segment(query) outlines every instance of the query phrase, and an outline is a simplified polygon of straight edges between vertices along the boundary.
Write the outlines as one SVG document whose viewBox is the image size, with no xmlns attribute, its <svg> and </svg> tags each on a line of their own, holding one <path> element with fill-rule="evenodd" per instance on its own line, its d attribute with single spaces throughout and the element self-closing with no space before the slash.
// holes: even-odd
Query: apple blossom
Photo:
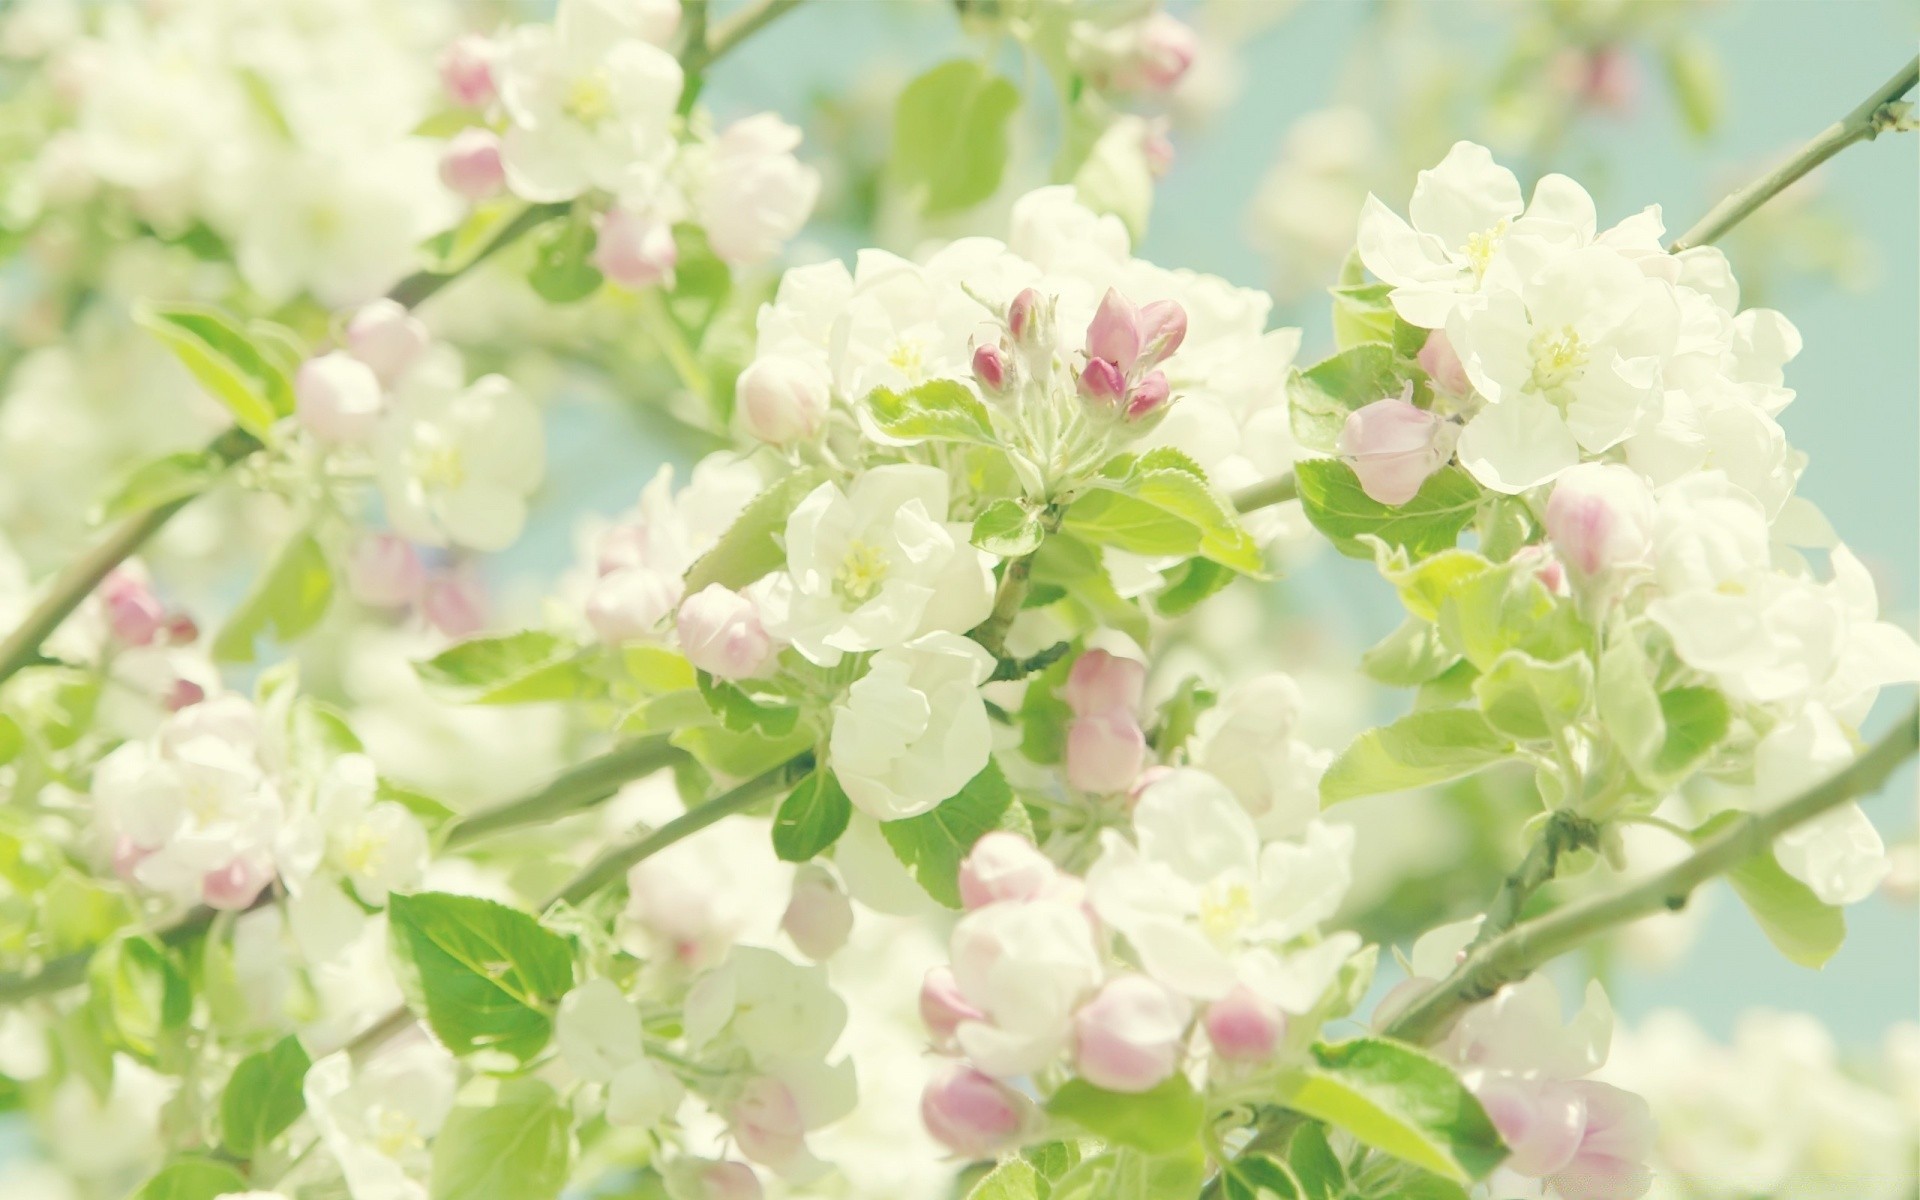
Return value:
<svg viewBox="0 0 1920 1200">
<path fill-rule="evenodd" d="M 815 364 L 799 358 L 768 357 L 755 360 L 741 374 L 735 385 L 743 426 L 752 437 L 769 444 L 782 445 L 813 438 L 822 427 L 830 407 L 829 381 Z"/>
<path fill-rule="evenodd" d="M 1350 413 L 1336 443 L 1337 452 L 1352 466 L 1367 496 L 1380 503 L 1398 507 L 1413 499 L 1427 479 L 1449 461 L 1458 429 L 1431 411 L 1420 409 L 1405 399 L 1383 398 Z"/>
<path fill-rule="evenodd" d="M 988 764 L 991 738 L 987 715 L 977 689 L 993 670 L 993 659 L 977 643 L 951 633 L 933 632 L 873 655 L 866 673 L 850 687 L 845 702 L 834 707 L 828 753 L 835 775 L 854 806 L 878 820 L 896 820 L 924 813 L 955 794 Z"/>
<path fill-rule="evenodd" d="M 342 352 L 334 352 L 306 361 L 296 376 L 297 416 L 301 424 L 318 439 L 330 444 L 361 443 L 373 434 L 384 405 L 380 382 L 374 371 L 361 360 Z"/>
<path fill-rule="evenodd" d="M 1652 554 L 1655 501 L 1651 490 L 1636 472 L 1618 464 L 1582 463 L 1558 478 L 1545 509 L 1546 530 L 1561 561 L 1579 577 L 1591 578 L 1609 571 L 1622 571 L 1644 564 Z"/>
<path fill-rule="evenodd" d="M 432 336 L 423 322 L 397 302 L 384 298 L 361 306 L 348 321 L 345 330 L 345 343 L 352 356 L 369 366 L 383 387 L 394 387 L 426 353 Z"/>
<path fill-rule="evenodd" d="M 724 680 L 739 680 L 763 673 L 772 662 L 776 650 L 764 627 L 753 599 L 716 583 L 682 600 L 676 616 L 676 628 L 683 653 L 694 666 Z"/>
<path fill-rule="evenodd" d="M 672 231 L 666 222 L 653 219 L 616 207 L 601 217 L 592 262 L 613 282 L 635 290 L 663 284 L 671 285 L 678 252 Z"/>
<path fill-rule="evenodd" d="M 941 964 L 929 970 L 923 982 L 918 1001 L 918 1013 L 936 1048 L 947 1050 L 955 1049 L 955 1038 L 959 1025 L 964 1021 L 981 1021 L 985 1015 L 966 1000 L 950 967 Z"/>
<path fill-rule="evenodd" d="M 707 232 L 715 254 L 734 265 L 753 265 L 770 261 L 807 220 L 822 187 L 818 171 L 799 162 L 792 154 L 802 140 L 800 130 L 771 113 L 761 113 L 729 125 L 705 150 L 703 180 L 693 188 L 692 201 L 696 218 Z"/>
<path fill-rule="evenodd" d="M 1124 709 L 1077 716 L 1068 724 L 1065 754 L 1068 781 L 1074 788 L 1091 793 L 1119 793 L 1127 791 L 1138 776 L 1146 760 L 1146 740 L 1137 718 Z"/>
<path fill-rule="evenodd" d="M 485 200 L 500 193 L 507 184 L 499 137 L 490 130 L 469 127 L 450 139 L 440 159 L 439 172 L 441 180 L 451 191 L 470 201 Z"/>
<path fill-rule="evenodd" d="M 985 1073 L 1003 1079 L 1028 1074 L 1055 1060 L 1070 1043 L 1074 1010 L 1100 983 L 1104 972 L 1088 915 L 1080 905 L 1064 899 L 1042 899 L 994 903 L 969 913 L 956 924 L 951 939 L 952 970 L 961 998 L 980 1013 L 979 1019 L 961 1019 L 953 1033 L 958 1046 L 973 1065 Z"/>
<path fill-rule="evenodd" d="M 453 102 L 467 108 L 481 108 L 491 103 L 497 94 L 493 73 L 494 45 L 486 38 L 476 35 L 464 35 L 451 42 L 442 53 L 438 64 L 442 87 Z"/>
<path fill-rule="evenodd" d="M 942 1144 L 955 1153 L 970 1158 L 988 1157 L 1015 1140 L 1029 1119 L 1029 1103 L 1017 1093 L 975 1069 L 956 1065 L 928 1084 L 920 1109 L 925 1125 Z"/>
<path fill-rule="evenodd" d="M 1017 834 L 998 830 L 988 832 L 979 839 L 961 862 L 958 885 L 963 905 L 970 910 L 1001 901 L 1027 901 L 1056 892 L 1061 882 L 1060 873 L 1053 863 L 1028 840 Z"/>
<path fill-rule="evenodd" d="M 1164 1081 L 1178 1068 L 1192 1007 L 1180 995 L 1142 975 L 1122 975 L 1109 980 L 1096 995 L 1078 1010 L 1074 1019 L 1074 1050 L 1076 1067 L 1083 1078 L 1109 1090 L 1126 1093 L 1144 1092 Z"/>
<path fill-rule="evenodd" d="M 481 550 L 499 550 L 517 539 L 526 517 L 526 498 L 544 474 L 543 434 L 536 408 L 503 376 L 489 375 L 462 389 L 435 384 L 399 396 L 391 421 L 381 429 L 376 448 L 380 482 L 395 529 L 413 541 L 436 546 L 453 543 Z"/>
</svg>

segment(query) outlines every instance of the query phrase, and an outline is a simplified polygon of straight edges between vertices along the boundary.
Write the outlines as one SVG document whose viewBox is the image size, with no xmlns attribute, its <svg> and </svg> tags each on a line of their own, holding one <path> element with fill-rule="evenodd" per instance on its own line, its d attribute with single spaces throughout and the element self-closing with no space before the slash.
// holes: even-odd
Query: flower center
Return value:
<svg viewBox="0 0 1920 1200">
<path fill-rule="evenodd" d="M 835 577 L 835 589 L 844 597 L 856 603 L 864 603 L 881 589 L 891 565 L 885 551 L 881 547 L 857 538 L 851 542 Z"/>
<path fill-rule="evenodd" d="M 926 366 L 925 346 L 919 339 L 903 337 L 894 343 L 887 356 L 887 362 L 909 380 L 917 382 L 924 377 Z"/>
<path fill-rule="evenodd" d="M 1534 366 L 1531 382 L 1534 389 L 1544 393 L 1562 386 L 1578 377 L 1588 360 L 1588 350 L 1572 326 L 1563 326 L 1556 330 L 1543 329 L 1535 333 L 1529 344 Z"/>
<path fill-rule="evenodd" d="M 1211 888 L 1201 902 L 1199 916 L 1201 927 L 1210 939 L 1217 943 L 1227 943 L 1254 917 L 1254 905 L 1251 889 L 1244 883 L 1237 882 Z"/>
<path fill-rule="evenodd" d="M 1483 278 L 1488 267 L 1495 249 L 1508 229 L 1510 222 L 1504 218 L 1490 229 L 1469 235 L 1462 252 L 1472 270 L 1477 281 Z"/>
<path fill-rule="evenodd" d="M 566 114 L 580 124 L 591 127 L 598 125 L 613 115 L 613 95 L 606 71 L 599 70 L 575 79 L 569 85 L 561 107 Z"/>
<path fill-rule="evenodd" d="M 369 1115 L 374 1144 L 384 1156 L 394 1160 L 425 1148 L 425 1141 L 415 1120 L 406 1113 L 376 1105 Z"/>
<path fill-rule="evenodd" d="M 438 441 L 416 446 L 413 457 L 414 473 L 424 486 L 438 490 L 450 490 L 458 488 L 465 482 L 467 474 L 459 447 Z"/>
</svg>

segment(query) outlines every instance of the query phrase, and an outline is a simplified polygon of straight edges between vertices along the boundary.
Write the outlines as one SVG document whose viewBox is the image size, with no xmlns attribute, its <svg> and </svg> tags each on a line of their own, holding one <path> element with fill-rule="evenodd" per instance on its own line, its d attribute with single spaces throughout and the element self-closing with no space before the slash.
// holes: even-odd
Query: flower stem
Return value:
<svg viewBox="0 0 1920 1200">
<path fill-rule="evenodd" d="M 682 753 L 663 736 L 634 741 L 564 771 L 540 789 L 518 799 L 465 816 L 449 826 L 443 840 L 443 847 L 454 850 L 501 832 L 564 818 L 611 796 L 625 784 L 672 764 Z"/>
<path fill-rule="evenodd" d="M 1696 887 L 1767 850 L 1779 835 L 1844 803 L 1877 790 L 1897 768 L 1920 752 L 1920 710 L 1912 710 L 1847 768 L 1764 813 L 1748 813 L 1702 843 L 1689 856 L 1631 888 L 1577 903 L 1512 927 L 1470 950 L 1456 971 L 1414 1001 L 1387 1029 L 1390 1036 L 1412 1042 L 1426 1042 L 1442 1033 L 1464 1009 L 1523 978 L 1553 958 L 1621 925 L 1662 911 L 1682 909 Z"/>
<path fill-rule="evenodd" d="M 1243 514 L 1298 498 L 1297 480 L 1293 472 L 1286 472 L 1272 479 L 1248 486 L 1233 493 L 1230 498 L 1234 510 Z"/>
<path fill-rule="evenodd" d="M 1556 877 L 1561 857 L 1567 853 L 1597 844 L 1599 830 L 1593 822 L 1563 808 L 1552 813 L 1540 835 L 1514 872 L 1507 877 L 1468 949 L 1475 949 L 1512 927 L 1519 919 L 1527 903 L 1538 890 Z"/>
<path fill-rule="evenodd" d="M 1780 167 L 1724 199 L 1669 247 L 1675 253 L 1697 246 L 1711 244 L 1779 193 L 1848 146 L 1860 141 L 1870 140 L 1899 121 L 1898 102 L 1920 82 L 1920 56 L 1908 62 L 1849 114 L 1817 135 Z"/>
</svg>

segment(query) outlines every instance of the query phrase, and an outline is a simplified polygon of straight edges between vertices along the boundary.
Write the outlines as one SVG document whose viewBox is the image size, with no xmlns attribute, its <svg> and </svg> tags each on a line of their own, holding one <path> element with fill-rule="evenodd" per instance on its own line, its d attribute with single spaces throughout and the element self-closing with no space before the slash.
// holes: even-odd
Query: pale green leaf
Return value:
<svg viewBox="0 0 1920 1200">
<path fill-rule="evenodd" d="M 812 859 L 833 845 L 845 830 L 851 816 L 851 804 L 831 770 L 819 765 L 779 805 L 773 822 L 772 839 L 777 856 L 783 861 L 804 862 Z"/>
<path fill-rule="evenodd" d="M 1206 1105 L 1183 1074 L 1177 1073 L 1155 1087 L 1142 1093 L 1119 1093 L 1100 1088 L 1077 1078 L 1061 1086 L 1045 1104 L 1049 1114 L 1071 1121 L 1094 1136 L 1112 1144 L 1131 1147 L 1153 1155 L 1169 1154 L 1196 1142 Z"/>
<path fill-rule="evenodd" d="M 568 1182 L 573 1156 L 572 1115 L 549 1084 L 530 1077 L 501 1082 L 498 1095 L 489 1103 L 454 1107 L 433 1142 L 430 1200 L 557 1200 Z"/>
<path fill-rule="evenodd" d="M 1821 901 L 1806 884 L 1786 873 L 1770 849 L 1746 860 L 1727 873 L 1727 880 L 1769 941 L 1795 964 L 1812 969 L 1823 967 L 1841 947 L 1847 930 L 1844 909 Z M 1704 841 L 1744 815 L 1736 812 L 1722 812 L 1692 832 L 1694 841 Z"/>
<path fill-rule="evenodd" d="M 270 1048 L 246 1057 L 234 1070 L 222 1094 L 220 1104 L 221 1140 L 226 1149 L 243 1158 L 250 1158 L 293 1124 L 306 1109 L 302 1083 L 312 1062 L 298 1038 L 290 1034 Z"/>
<path fill-rule="evenodd" d="M 996 762 L 989 759 L 987 766 L 956 794 L 930 811 L 915 817 L 882 823 L 880 829 L 897 856 L 931 897 L 952 909 L 960 906 L 958 876 L 960 863 L 982 835 L 1002 826 L 1013 803 L 1012 793 Z"/>
<path fill-rule="evenodd" d="M 552 1030 L 552 1015 L 560 998 L 573 986 L 573 954 L 567 942 L 525 912 L 482 898 L 439 893 L 395 894 L 389 898 L 390 941 L 408 1003 L 424 1017 L 442 1043 L 459 1056 L 483 1049 L 497 1049 L 525 1062 L 546 1045 Z"/>
<path fill-rule="evenodd" d="M 1330 766 L 1321 781 L 1321 801 L 1327 805 L 1361 796 L 1406 790 L 1466 776 L 1509 758 L 1515 747 L 1510 739 L 1493 728 L 1482 714 L 1469 709 L 1433 709 L 1415 712 L 1384 727 L 1368 730 L 1353 741 Z"/>
<path fill-rule="evenodd" d="M 208 393 L 227 407 L 242 428 L 264 441 L 276 420 L 294 412 L 294 394 L 288 373 L 259 348 L 237 322 L 215 308 L 190 305 L 155 307 L 136 305 L 133 316 L 136 323 L 161 339 Z"/>
<path fill-rule="evenodd" d="M 783 476 L 750 503 L 710 550 L 693 563 L 686 575 L 686 590 L 689 596 L 716 582 L 736 591 L 785 566 L 786 556 L 782 541 L 788 516 L 797 505 L 826 479 L 823 471 L 804 469 Z"/>
<path fill-rule="evenodd" d="M 1390 546 L 1403 547 L 1416 559 L 1453 547 L 1463 529 L 1472 521 L 1481 501 L 1481 490 L 1463 470 L 1447 466 L 1428 478 L 1416 495 L 1404 505 L 1386 506 L 1367 497 L 1351 467 L 1335 459 L 1313 459 L 1296 462 L 1295 473 L 1301 501 L 1308 520 L 1343 552 L 1355 557 L 1373 557 L 1373 549 L 1358 539 L 1369 534 Z"/>
<path fill-rule="evenodd" d="M 936 441 L 995 446 L 999 444 L 988 410 L 967 385 L 951 379 L 934 379 L 903 392 L 878 387 L 869 392 L 865 402 L 872 422 L 884 437 L 902 443 Z"/>
<path fill-rule="evenodd" d="M 1448 1066 L 1414 1047 L 1380 1038 L 1364 1037 L 1333 1044 L 1317 1044 L 1313 1049 L 1314 1062 L 1293 1083 L 1284 1100 L 1288 1106 L 1346 1132 L 1364 1144 L 1460 1184 L 1485 1178 L 1509 1153 L 1482 1107 Z"/>
<path fill-rule="evenodd" d="M 213 657 L 222 662 L 252 662 L 256 656 L 258 638 L 267 634 L 282 645 L 289 644 L 316 624 L 325 613 L 333 595 L 333 577 L 324 553 L 311 533 L 300 533 L 285 545 L 254 584 L 217 635 L 213 645 Z"/>
<path fill-rule="evenodd" d="M 998 189 L 1007 162 L 1009 120 L 1021 101 L 1018 88 L 972 58 L 944 62 L 916 78 L 902 90 L 895 107 L 890 167 L 894 180 L 916 198 L 923 213 L 931 215 L 956 211 L 984 201 Z"/>
</svg>

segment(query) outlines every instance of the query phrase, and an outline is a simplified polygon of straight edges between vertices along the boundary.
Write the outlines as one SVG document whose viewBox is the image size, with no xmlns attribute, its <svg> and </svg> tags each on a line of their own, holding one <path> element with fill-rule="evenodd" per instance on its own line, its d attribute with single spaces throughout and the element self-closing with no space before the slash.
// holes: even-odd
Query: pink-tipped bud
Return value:
<svg viewBox="0 0 1920 1200">
<path fill-rule="evenodd" d="M 1227 994 L 1209 1004 L 1203 1021 L 1209 1042 L 1218 1058 L 1231 1062 L 1259 1062 L 1271 1058 L 1285 1030 L 1285 1015 L 1243 985 L 1235 985 Z"/>
<path fill-rule="evenodd" d="M 335 445 L 362 442 L 372 435 L 384 404 L 380 381 L 372 368 L 354 356 L 336 351 L 303 362 L 295 377 L 296 415 L 300 423 L 319 441 Z"/>
<path fill-rule="evenodd" d="M 1631 53 L 1616 46 L 1603 46 L 1593 51 L 1586 59 L 1581 88 L 1583 97 L 1588 104 L 1598 109 L 1621 115 L 1629 114 L 1635 109 L 1643 89 L 1642 73 L 1638 61 Z"/>
<path fill-rule="evenodd" d="M 1090 649 L 1079 656 L 1072 668 L 1062 692 L 1063 699 L 1077 715 L 1087 715 L 1118 710 L 1132 712 L 1139 708 L 1144 692 L 1146 667 L 1139 661 L 1114 655 L 1102 649 Z"/>
<path fill-rule="evenodd" d="M 1126 709 L 1077 716 L 1069 723 L 1065 751 L 1066 774 L 1069 784 L 1080 791 L 1101 795 L 1125 793 L 1131 788 L 1145 763 L 1146 745 L 1144 733 L 1136 717 Z"/>
<path fill-rule="evenodd" d="M 956 1154 L 969 1159 L 990 1157 L 1017 1139 L 1027 1123 L 1031 1105 L 1024 1097 L 971 1067 L 960 1066 L 949 1069 L 930 1081 L 922 1095 L 921 1113 L 924 1124 L 934 1138 Z"/>
<path fill-rule="evenodd" d="M 996 345 L 983 344 L 975 348 L 972 357 L 972 367 L 975 378 L 983 390 L 991 394 L 997 394 L 1003 391 L 1007 385 L 1008 370 L 1006 360 Z"/>
<path fill-rule="evenodd" d="M 978 839 L 961 864 L 959 875 L 959 890 L 964 905 L 969 910 L 1004 901 L 1023 902 L 1051 893 L 1058 881 L 1059 872 L 1052 862 L 1024 837 L 1008 831 L 992 831 Z"/>
<path fill-rule="evenodd" d="M 690 1200 L 764 1200 L 764 1188 L 751 1167 L 739 1161 L 720 1161 L 703 1166 L 695 1175 L 693 1181 L 696 1190 Z"/>
<path fill-rule="evenodd" d="M 786 1084 L 770 1077 L 761 1076 L 750 1081 L 728 1111 L 729 1126 L 743 1156 L 750 1160 L 779 1170 L 802 1159 L 806 1153 L 805 1142 L 806 1127 L 797 1098 Z"/>
<path fill-rule="evenodd" d="M 1128 395 L 1125 411 L 1128 420 L 1133 421 L 1142 419 L 1162 408 L 1170 398 L 1170 384 L 1163 372 L 1157 370 L 1147 373 Z"/>
<path fill-rule="evenodd" d="M 1579 1092 L 1557 1081 L 1516 1079 L 1497 1076 L 1485 1077 L 1473 1090 L 1511 1153 L 1502 1167 L 1535 1180 L 1564 1168 L 1578 1150 L 1586 1124 L 1586 1104 Z"/>
<path fill-rule="evenodd" d="M 1406 503 L 1418 493 L 1423 483 L 1450 458 L 1457 427 L 1403 399 L 1389 398 L 1374 402 L 1350 413 L 1336 444 L 1336 451 L 1352 466 L 1366 495 L 1380 504 L 1397 506 Z"/>
<path fill-rule="evenodd" d="M 600 218 L 592 262 L 608 279 L 634 291 L 670 282 L 677 260 L 677 249 L 670 226 L 665 222 L 642 217 L 615 207 Z"/>
<path fill-rule="evenodd" d="M 950 967 L 938 964 L 926 973 L 919 995 L 919 1013 L 936 1047 L 945 1050 L 953 1049 L 957 1028 L 964 1022 L 984 1020 L 984 1013 L 966 1000 Z"/>
<path fill-rule="evenodd" d="M 1113 84 L 1122 90 L 1164 92 L 1173 89 L 1189 70 L 1198 51 L 1198 39 L 1191 27 L 1163 11 L 1149 17 L 1140 24 L 1133 56 L 1116 74 Z"/>
<path fill-rule="evenodd" d="M 1049 331 L 1051 308 L 1046 299 L 1034 288 L 1026 288 L 1016 294 L 1009 306 L 1007 316 L 1008 329 L 1015 343 L 1023 347 L 1033 347 L 1044 342 Z"/>
<path fill-rule="evenodd" d="M 125 646 L 146 646 L 153 643 L 165 627 L 167 619 L 165 610 L 144 573 L 122 567 L 113 570 L 99 586 L 108 628 L 114 640 Z"/>
<path fill-rule="evenodd" d="M 1109 288 L 1103 297 L 1087 330 L 1086 351 L 1092 360 L 1105 360 L 1123 374 L 1131 369 L 1140 355 L 1144 344 L 1140 311 L 1115 289 Z"/>
<path fill-rule="evenodd" d="M 1443 330 L 1435 329 L 1429 333 L 1416 357 L 1417 364 L 1428 376 L 1436 392 L 1454 398 L 1466 397 L 1473 389 L 1463 364 Z"/>
<path fill-rule="evenodd" d="M 790 356 L 774 356 L 755 360 L 737 378 L 736 393 L 742 421 L 747 432 L 756 439 L 776 446 L 809 440 L 817 435 L 827 419 L 831 403 L 830 381 L 821 365 Z"/>
<path fill-rule="evenodd" d="M 489 129 L 470 127 L 453 136 L 443 149 L 438 169 L 441 181 L 451 191 L 469 201 L 481 201 L 499 194 L 504 190 L 506 182 L 500 138 Z"/>
<path fill-rule="evenodd" d="M 1144 365 L 1157 364 L 1174 354 L 1183 343 L 1188 331 L 1188 318 L 1183 306 L 1174 300 L 1161 300 L 1148 303 L 1140 309 L 1139 318 L 1142 343 L 1142 359 Z"/>
<path fill-rule="evenodd" d="M 398 608 L 410 605 L 418 598 L 425 583 L 425 568 L 415 547 L 405 539 L 390 532 L 364 536 L 352 548 L 346 566 L 346 575 L 350 594 L 362 604 L 376 608 Z"/>
<path fill-rule="evenodd" d="M 781 927 L 803 954 L 816 962 L 826 961 L 845 945 L 852 928 L 854 916 L 848 897 L 829 873 L 818 865 L 808 864 L 796 872 L 789 903 L 782 918 Z"/>
<path fill-rule="evenodd" d="M 718 584 L 712 584 L 685 599 L 679 606 L 676 624 L 682 650 L 691 665 L 721 679 L 740 680 L 762 674 L 774 659 L 775 649 L 752 599 Z"/>
<path fill-rule="evenodd" d="M 1577 577 L 1591 578 L 1604 571 L 1638 565 L 1650 557 L 1656 504 L 1648 484 L 1634 469 L 1620 464 L 1582 463 L 1560 475 L 1546 506 L 1544 522 L 1551 542 L 1562 563 Z"/>
<path fill-rule="evenodd" d="M 471 569 L 439 573 L 426 581 L 420 600 L 422 614 L 433 627 L 449 637 L 462 638 L 477 634 L 487 626 L 487 595 L 483 580 Z"/>
<path fill-rule="evenodd" d="M 1178 1069 L 1184 1046 L 1184 1033 L 1191 1014 L 1186 1000 L 1156 981 L 1140 975 L 1123 975 L 1109 981 L 1074 1017 L 1075 1061 L 1077 1072 L 1089 1082 L 1113 1092 L 1144 1093 L 1170 1077 Z"/>
<path fill-rule="evenodd" d="M 1095 358 L 1090 360 L 1082 370 L 1078 384 L 1078 390 L 1082 396 L 1103 409 L 1118 409 L 1128 391 L 1125 376 L 1119 368 L 1106 359 Z"/>
<path fill-rule="evenodd" d="M 678 576 L 655 570 L 637 568 L 617 570 L 602 576 L 591 585 L 585 604 L 585 617 L 599 638 L 609 644 L 619 644 L 659 635 L 659 625 L 673 612 L 683 595 L 683 584 Z"/>
<path fill-rule="evenodd" d="M 404 377 L 427 350 L 431 337 L 426 325 L 404 306 L 390 299 L 382 298 L 362 306 L 348 322 L 345 332 L 346 344 L 352 355 L 370 368 L 383 385 L 390 387 Z"/>
<path fill-rule="evenodd" d="M 245 858 L 237 858 L 223 868 L 209 872 L 203 877 L 201 890 L 203 902 L 210 908 L 223 911 L 240 911 L 250 906 L 271 880 L 271 871 Z"/>
<path fill-rule="evenodd" d="M 190 644 L 198 639 L 200 632 L 198 625 L 189 613 L 177 612 L 169 616 L 165 625 L 165 635 L 169 644 L 178 645 Z"/>
<path fill-rule="evenodd" d="M 442 52 L 438 65 L 440 79 L 444 92 L 453 103 L 468 108 L 481 108 L 491 103 L 497 93 L 492 67 L 494 52 L 493 44 L 485 37 L 470 34 L 458 38 Z"/>
<path fill-rule="evenodd" d="M 170 711 L 176 712 L 206 700 L 205 688 L 194 682 L 183 678 L 175 680 L 162 704 Z"/>
</svg>

